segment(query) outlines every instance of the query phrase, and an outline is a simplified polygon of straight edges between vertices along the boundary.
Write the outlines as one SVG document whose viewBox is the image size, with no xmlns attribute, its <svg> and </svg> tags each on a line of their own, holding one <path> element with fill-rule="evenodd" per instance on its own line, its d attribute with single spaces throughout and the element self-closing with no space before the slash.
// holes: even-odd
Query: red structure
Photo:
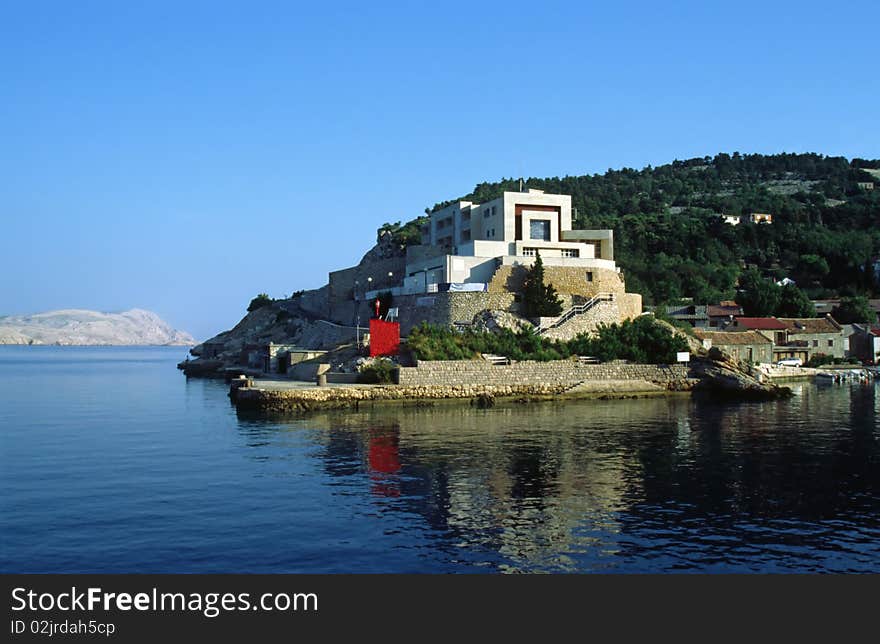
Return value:
<svg viewBox="0 0 880 644">
<path fill-rule="evenodd" d="M 388 322 L 378 319 L 370 319 L 370 357 L 395 355 L 399 352 L 400 332 L 400 324 L 396 322 Z"/>
</svg>

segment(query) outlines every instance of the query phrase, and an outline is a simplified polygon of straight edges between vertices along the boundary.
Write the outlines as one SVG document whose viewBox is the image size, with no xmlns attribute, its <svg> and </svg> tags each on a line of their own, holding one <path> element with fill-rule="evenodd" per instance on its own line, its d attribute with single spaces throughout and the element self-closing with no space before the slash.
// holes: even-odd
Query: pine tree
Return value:
<svg viewBox="0 0 880 644">
<path fill-rule="evenodd" d="M 544 280 L 544 268 L 540 253 L 536 251 L 536 260 L 528 272 L 523 285 L 523 300 L 526 316 L 532 318 L 558 316 L 562 311 L 562 302 L 552 284 L 546 284 Z"/>
</svg>

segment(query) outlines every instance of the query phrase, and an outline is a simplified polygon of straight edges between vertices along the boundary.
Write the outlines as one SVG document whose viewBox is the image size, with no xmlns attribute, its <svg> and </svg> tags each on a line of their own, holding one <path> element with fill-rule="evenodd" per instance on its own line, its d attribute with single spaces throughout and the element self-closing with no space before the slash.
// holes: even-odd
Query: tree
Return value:
<svg viewBox="0 0 880 644">
<path fill-rule="evenodd" d="M 260 308 L 271 305 L 274 301 L 273 299 L 269 297 L 267 293 L 259 293 L 256 297 L 252 299 L 247 309 L 249 313 L 254 311 Z"/>
<path fill-rule="evenodd" d="M 749 268 L 741 275 L 739 280 L 740 288 L 736 296 L 736 301 L 743 309 L 745 315 L 759 317 L 773 315 L 776 311 L 779 302 L 781 289 L 773 282 L 763 277 L 757 269 Z"/>
<path fill-rule="evenodd" d="M 781 317 L 797 318 L 816 317 L 816 311 L 814 305 L 802 290 L 793 284 L 788 284 L 780 289 L 779 296 L 779 301 L 775 311 L 775 315 Z"/>
<path fill-rule="evenodd" d="M 825 258 L 815 254 L 800 255 L 797 266 L 797 274 L 809 281 L 820 280 L 826 276 L 830 270 L 828 263 Z"/>
<path fill-rule="evenodd" d="M 526 316 L 533 318 L 558 316 L 562 311 L 562 303 L 554 287 L 545 283 L 544 278 L 544 268 L 540 253 L 536 251 L 536 258 L 534 263 L 528 271 L 523 287 L 523 300 Z"/>
<path fill-rule="evenodd" d="M 868 299 L 862 296 L 851 297 L 843 298 L 838 306 L 832 312 L 832 317 L 838 322 L 842 324 L 863 323 L 871 324 L 877 320 L 877 316 L 871 308 Z"/>
</svg>

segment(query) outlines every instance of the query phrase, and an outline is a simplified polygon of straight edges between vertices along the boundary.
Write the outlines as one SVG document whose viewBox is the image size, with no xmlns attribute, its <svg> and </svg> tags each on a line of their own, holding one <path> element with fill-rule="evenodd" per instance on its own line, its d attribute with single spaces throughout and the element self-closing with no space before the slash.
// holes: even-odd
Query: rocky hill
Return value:
<svg viewBox="0 0 880 644">
<path fill-rule="evenodd" d="M 0 317 L 0 344 L 55 345 L 195 345 L 195 340 L 188 333 L 174 329 L 153 312 L 139 309 L 134 309 L 120 313 L 108 313 L 70 309 L 26 315 Z"/>
</svg>

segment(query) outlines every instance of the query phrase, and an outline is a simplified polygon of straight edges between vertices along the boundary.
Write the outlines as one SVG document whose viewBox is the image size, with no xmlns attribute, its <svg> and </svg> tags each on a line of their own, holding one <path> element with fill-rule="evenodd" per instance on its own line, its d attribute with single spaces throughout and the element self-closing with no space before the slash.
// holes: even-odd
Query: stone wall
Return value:
<svg viewBox="0 0 880 644">
<path fill-rule="evenodd" d="M 518 312 L 519 304 L 515 302 L 515 295 L 510 293 L 469 292 L 457 293 L 441 292 L 428 294 L 401 296 L 396 296 L 393 301 L 393 306 L 398 306 L 402 333 L 406 336 L 413 327 L 424 321 L 435 324 L 448 326 L 456 322 L 471 323 L 476 315 L 485 310 L 502 310 Z"/>
<path fill-rule="evenodd" d="M 582 333 L 592 333 L 602 324 L 608 325 L 621 322 L 620 308 L 617 301 L 600 301 L 583 314 L 575 315 L 557 327 L 545 331 L 542 336 L 548 339 L 563 340 L 569 340 Z"/>
<path fill-rule="evenodd" d="M 560 295 L 579 295 L 588 299 L 600 293 L 610 293 L 621 294 L 625 293 L 625 284 L 621 274 L 609 269 L 580 267 L 544 266 L 545 282 L 552 284 Z M 521 291 L 527 272 L 527 267 L 523 266 L 501 265 L 497 270 L 489 284 L 489 292 Z M 592 276 L 592 281 L 587 280 L 588 273 Z"/>
<path fill-rule="evenodd" d="M 298 304 L 303 311 L 321 318 L 326 318 L 329 314 L 329 284 L 317 289 L 304 291 L 297 299 Z"/>
<path fill-rule="evenodd" d="M 619 309 L 620 320 L 634 319 L 642 314 L 643 310 L 642 295 L 635 293 L 624 293 L 616 296 L 615 300 Z"/>
<path fill-rule="evenodd" d="M 403 278 L 405 270 L 405 257 L 397 256 L 388 258 L 363 260 L 358 266 L 329 273 L 328 295 L 329 319 L 342 324 L 353 324 L 353 299 L 356 294 L 361 298 L 366 291 L 388 289 L 398 285 Z"/>
<path fill-rule="evenodd" d="M 688 376 L 688 367 L 682 364 L 670 365 L 619 364 L 613 363 L 593 365 L 580 363 L 574 360 L 551 361 L 547 362 L 524 361 L 508 365 L 493 365 L 483 360 L 467 360 L 463 361 L 420 361 L 417 367 L 400 367 L 399 384 L 407 387 L 454 386 L 471 386 L 475 383 L 490 386 L 515 386 L 520 385 L 558 387 L 572 387 L 586 381 L 614 381 L 633 380 L 650 382 L 666 386 L 686 380 Z"/>
</svg>

